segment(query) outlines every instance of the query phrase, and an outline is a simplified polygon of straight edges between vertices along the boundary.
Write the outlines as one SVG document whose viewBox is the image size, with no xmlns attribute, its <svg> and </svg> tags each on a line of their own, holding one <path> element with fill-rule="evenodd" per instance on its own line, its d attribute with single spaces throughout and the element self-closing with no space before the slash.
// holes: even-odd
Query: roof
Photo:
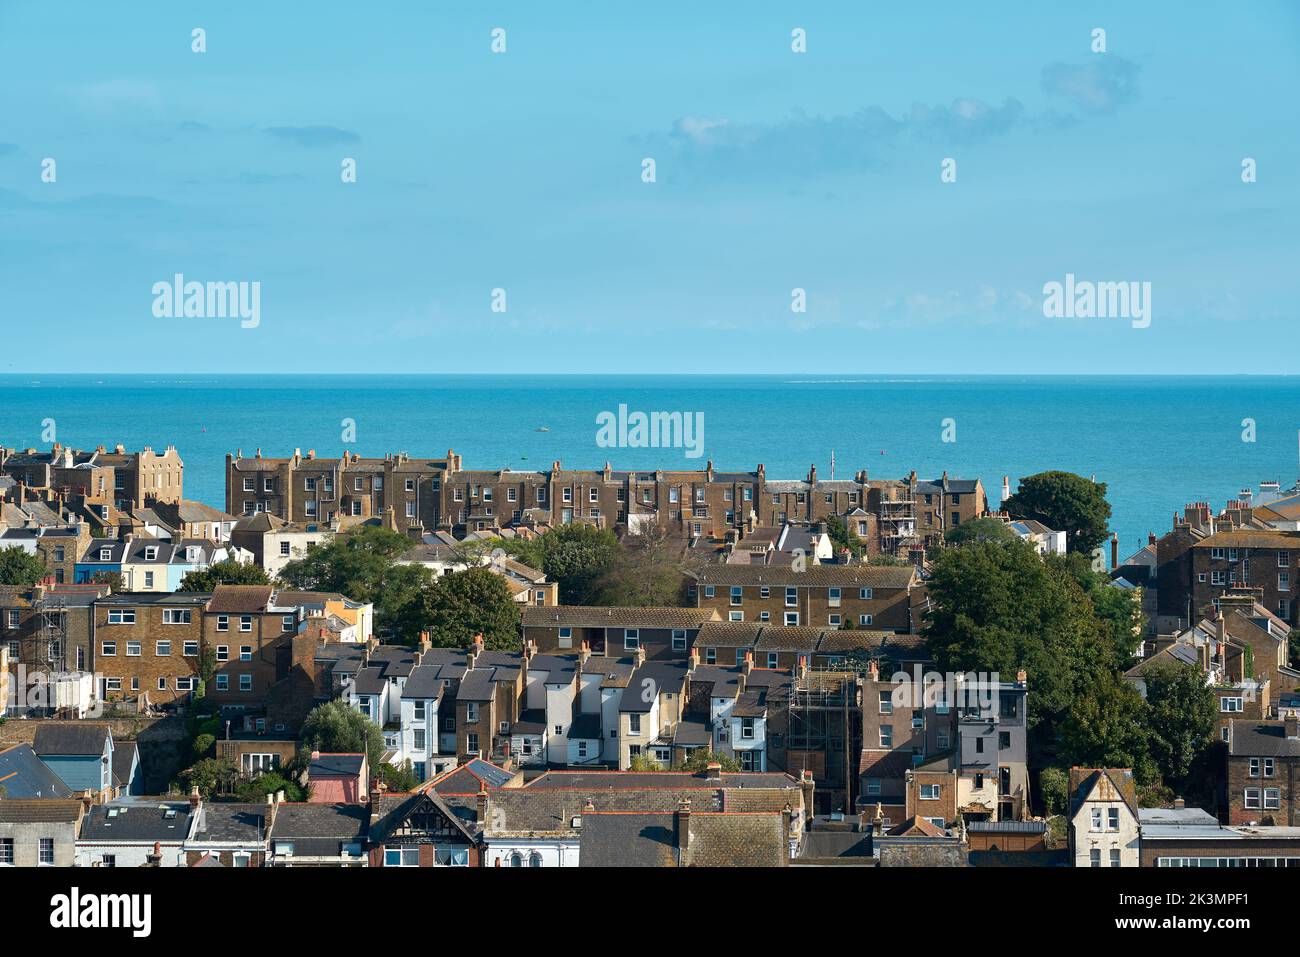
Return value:
<svg viewBox="0 0 1300 957">
<path fill-rule="evenodd" d="M 475 794 L 484 789 L 490 790 L 503 787 L 513 778 L 513 774 L 482 759 L 473 759 L 468 762 L 450 769 L 431 781 L 423 790 L 431 789 L 442 795 L 460 794 L 462 795 Z"/>
<path fill-rule="evenodd" d="M 366 761 L 366 755 L 358 753 L 320 753 L 312 757 L 308 769 L 309 776 L 334 775 L 356 776 L 361 774 Z"/>
<path fill-rule="evenodd" d="M 569 605 L 546 606 L 527 605 L 521 608 L 523 627 L 544 627 L 548 626 L 581 627 L 660 628 L 699 628 L 703 623 L 721 617 L 715 609 L 664 607 L 575 606 Z"/>
<path fill-rule="evenodd" d="M 295 856 L 333 857 L 340 855 L 342 845 L 362 842 L 367 835 L 370 817 L 369 809 L 362 805 L 302 803 L 286 803 L 278 806 L 270 834 L 271 841 L 293 841 Z"/>
<path fill-rule="evenodd" d="M 1293 549 L 1300 548 L 1300 532 L 1257 529 L 1221 530 L 1194 544 L 1192 548 L 1247 547 Z"/>
<path fill-rule="evenodd" d="M 266 840 L 266 805 L 254 803 L 231 803 L 209 802 L 204 804 L 199 824 L 194 832 L 193 841 L 239 844 L 261 844 Z"/>
<path fill-rule="evenodd" d="M 1291 757 L 1300 756 L 1300 738 L 1287 738 L 1285 730 L 1285 722 L 1264 722 L 1245 720 L 1231 720 L 1229 732 L 1229 754 L 1233 756 L 1258 756 Z"/>
<path fill-rule="evenodd" d="M 38 755 L 61 756 L 101 756 L 111 735 L 108 723 L 72 722 L 42 722 L 36 731 L 33 742 L 33 749 Z"/>
<path fill-rule="evenodd" d="M 108 804 L 93 806 L 83 821 L 79 841 L 89 843 L 129 843 L 180 842 L 188 837 L 191 813 L 189 802 L 182 801 L 163 801 L 151 802 L 132 800 L 112 802 Z"/>
<path fill-rule="evenodd" d="M 115 784 L 120 787 L 128 787 L 138 758 L 138 747 L 135 741 L 116 742 L 113 750 L 112 767 Z"/>
<path fill-rule="evenodd" d="M 582 815 L 579 843 L 579 865 L 583 867 L 669 867 L 677 865 L 677 839 L 675 814 L 671 812 L 588 812 Z"/>
<path fill-rule="evenodd" d="M 1126 677 L 1135 677 L 1142 676 L 1153 667 L 1163 665 L 1177 665 L 1199 667 L 1200 659 L 1197 649 L 1191 645 L 1179 642 L 1168 646 L 1140 662 L 1125 673 Z"/>
<path fill-rule="evenodd" d="M 798 784 L 793 777 L 783 772 L 722 772 L 718 780 L 710 781 L 705 773 L 681 771 L 657 771 L 647 772 L 596 770 L 550 770 L 529 782 L 522 790 L 535 791 L 547 789 L 610 790 L 632 790 L 641 791 L 661 789 L 754 788 L 796 788 Z"/>
<path fill-rule="evenodd" d="M 32 798 L 65 798 L 75 796 L 73 792 L 52 769 L 47 766 L 29 745 L 22 744 L 0 752 L 0 786 L 5 800 Z"/>
<path fill-rule="evenodd" d="M 61 799 L 18 799 L 8 798 L 0 801 L 0 824 L 31 823 L 76 823 L 80 818 L 82 811 L 82 804 L 79 800 Z"/>
<path fill-rule="evenodd" d="M 250 585 L 236 585 L 220 584 L 216 588 L 208 605 L 208 612 L 221 613 L 239 612 L 248 613 L 263 611 L 270 604 L 273 592 L 272 586 Z"/>
<path fill-rule="evenodd" d="M 1139 808 L 1139 820 L 1144 829 L 1149 825 L 1176 825 L 1180 826 L 1197 825 L 1209 825 L 1218 826 L 1218 820 L 1213 815 L 1198 807 L 1184 807 L 1180 808 Z"/>
<path fill-rule="evenodd" d="M 1069 772 L 1069 789 L 1072 817 L 1079 808 L 1096 794 L 1098 800 L 1121 800 L 1136 818 L 1138 813 L 1136 785 L 1131 769 L 1119 769 L 1115 768 L 1099 769 L 1072 767 Z"/>
<path fill-rule="evenodd" d="M 904 589 L 916 580 L 916 569 L 913 565 L 901 566 L 858 564 L 826 564 L 810 565 L 798 571 L 793 566 L 777 565 L 713 564 L 705 566 L 693 574 L 700 584 L 726 586 L 767 585 L 777 587 L 793 586 L 810 587 L 845 586 Z"/>
<path fill-rule="evenodd" d="M 1045 833 L 1048 825 L 1043 821 L 1010 821 L 976 821 L 967 825 L 967 830 L 972 833 Z"/>
</svg>

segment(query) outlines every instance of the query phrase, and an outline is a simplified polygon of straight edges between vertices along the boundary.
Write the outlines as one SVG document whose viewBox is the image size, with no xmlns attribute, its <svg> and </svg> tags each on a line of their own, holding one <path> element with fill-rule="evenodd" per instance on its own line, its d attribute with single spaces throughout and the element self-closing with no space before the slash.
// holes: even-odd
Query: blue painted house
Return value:
<svg viewBox="0 0 1300 957">
<path fill-rule="evenodd" d="M 110 727 L 105 723 L 70 721 L 66 722 L 43 722 L 36 732 L 32 748 L 41 759 L 64 783 L 72 791 L 78 793 L 89 790 L 95 793 L 112 793 L 114 788 L 114 747 Z"/>
</svg>

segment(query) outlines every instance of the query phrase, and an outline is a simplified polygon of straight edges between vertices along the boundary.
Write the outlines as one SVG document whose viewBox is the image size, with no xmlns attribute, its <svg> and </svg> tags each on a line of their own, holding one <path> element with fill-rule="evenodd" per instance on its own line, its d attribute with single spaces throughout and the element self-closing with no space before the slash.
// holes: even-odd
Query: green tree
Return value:
<svg viewBox="0 0 1300 957">
<path fill-rule="evenodd" d="M 49 573 L 45 565 L 38 556 L 29 553 L 18 544 L 0 549 L 0 585 L 29 587 L 46 577 Z"/>
<path fill-rule="evenodd" d="M 1093 482 L 1073 473 L 1062 471 L 1047 471 L 1021 479 L 1017 491 L 1003 503 L 1001 508 L 1014 518 L 1036 520 L 1055 530 L 1067 532 L 1067 550 L 1088 555 L 1106 538 L 1112 509 L 1106 499 L 1106 484 Z"/>
<path fill-rule="evenodd" d="M 377 766 L 376 774 L 386 787 L 389 792 L 409 792 L 415 790 L 420 783 L 416 777 L 409 761 L 405 761 L 400 767 L 389 763 L 382 763 Z"/>
<path fill-rule="evenodd" d="M 182 791 L 189 792 L 194 786 L 198 788 L 201 796 L 206 800 L 214 794 L 228 791 L 236 777 L 236 768 L 229 760 L 215 758 L 206 758 L 198 761 L 178 775 Z"/>
<path fill-rule="evenodd" d="M 922 630 L 930 651 L 941 670 L 997 672 L 1007 680 L 1022 668 L 1027 672 L 1031 688 L 1028 724 L 1032 757 L 1038 766 L 1045 764 L 1054 747 L 1055 726 L 1087 681 L 1097 673 L 1107 671 L 1108 659 L 1102 629 L 1082 588 L 1060 566 L 1043 561 L 1032 546 L 1019 540 L 1006 542 L 979 541 L 940 551 L 933 563 L 929 591 L 931 610 Z"/>
<path fill-rule="evenodd" d="M 1044 767 L 1039 774 L 1039 788 L 1045 810 L 1048 815 L 1054 815 L 1064 813 L 1067 807 L 1068 795 L 1068 775 L 1066 771 L 1057 767 Z"/>
<path fill-rule="evenodd" d="M 611 570 L 619 548 L 619 541 L 612 531 L 583 523 L 569 523 L 550 529 L 541 536 L 542 554 L 542 571 L 558 584 L 560 602 L 567 604 L 591 604 L 599 581 Z"/>
<path fill-rule="evenodd" d="M 356 601 L 372 603 L 375 607 L 376 627 L 381 634 L 412 640 L 421 613 L 420 604 L 423 590 L 433 578 L 423 566 L 399 565 L 396 560 L 411 547 L 411 540 L 389 529 L 377 526 L 362 526 L 357 529 L 311 547 L 302 558 L 287 564 L 280 572 L 280 579 L 293 588 L 340 593 Z"/>
<path fill-rule="evenodd" d="M 597 583 L 594 596 L 598 604 L 629 607 L 672 606 L 684 604 L 686 596 L 686 575 L 701 563 L 690 556 L 684 540 L 670 534 L 667 529 L 656 524 L 625 534 L 612 558 L 610 568 Z"/>
<path fill-rule="evenodd" d="M 240 802 L 263 804 L 267 796 L 283 791 L 288 802 L 301 802 L 307 799 L 307 791 L 298 782 L 275 771 L 269 771 L 248 780 L 242 780 L 235 785 L 235 794 Z"/>
<path fill-rule="evenodd" d="M 697 773 L 704 772 L 709 764 L 714 763 L 721 765 L 721 771 L 730 773 L 741 771 L 740 763 L 729 754 L 713 752 L 707 749 L 695 749 L 689 753 L 687 760 L 679 763 L 674 766 L 673 770 Z"/>
<path fill-rule="evenodd" d="M 424 592 L 423 615 L 433 644 L 442 647 L 466 647 L 480 632 L 484 637 L 485 647 L 495 650 L 516 650 L 519 646 L 520 609 L 503 577 L 484 567 L 476 567 L 436 578 Z"/>
<path fill-rule="evenodd" d="M 302 726 L 300 738 L 306 750 L 330 753 L 363 753 L 367 755 L 371 768 L 377 769 L 381 765 L 384 748 L 383 735 L 379 727 L 359 712 L 342 701 L 335 700 L 319 705 L 309 713 Z"/>
<path fill-rule="evenodd" d="M 262 567 L 252 562 L 240 562 L 233 559 L 227 559 L 210 564 L 206 569 L 191 571 L 183 576 L 178 591 L 187 592 L 213 592 L 218 585 L 269 585 L 272 581 Z"/>
<path fill-rule="evenodd" d="M 1149 709 L 1137 691 L 1130 683 L 1106 671 L 1097 675 L 1081 690 L 1061 722 L 1059 736 L 1061 754 L 1072 766 L 1132 768 L 1137 785 L 1146 785 L 1158 780 L 1158 769 L 1151 753 L 1151 740 L 1148 728 Z"/>
<path fill-rule="evenodd" d="M 860 538 L 849 528 L 848 524 L 842 517 L 835 515 L 828 515 L 824 520 L 826 524 L 827 533 L 837 554 L 844 549 L 848 549 L 854 558 L 859 558 L 866 552 L 867 543 Z"/>
<path fill-rule="evenodd" d="M 101 584 L 109 586 L 111 592 L 118 593 L 125 591 L 125 586 L 123 577 L 120 572 L 100 571 L 92 574 L 89 579 L 90 584 Z"/>
<path fill-rule="evenodd" d="M 211 734 L 205 733 L 195 737 L 192 748 L 195 757 L 201 759 L 210 755 L 214 747 L 216 738 Z"/>
<path fill-rule="evenodd" d="M 951 528 L 945 535 L 945 541 L 952 545 L 962 545 L 970 542 L 989 541 L 1009 541 L 1018 538 L 1006 522 L 987 516 L 981 516 Z"/>
<path fill-rule="evenodd" d="M 1049 556 L 1046 561 L 1059 565 L 1075 578 L 1092 603 L 1094 613 L 1102 625 L 1110 647 L 1112 668 L 1117 671 L 1126 671 L 1136 663 L 1138 646 L 1145 631 L 1146 618 L 1142 611 L 1139 591 L 1117 587 L 1107 575 L 1093 571 L 1089 560 L 1079 553 L 1072 553 L 1064 556 Z"/>
<path fill-rule="evenodd" d="M 1166 784 L 1181 792 L 1186 787 L 1197 759 L 1213 740 L 1217 721 L 1217 713 L 1214 693 L 1204 682 L 1200 669 L 1171 662 L 1151 665 L 1145 669 L 1147 720 L 1153 757 Z"/>
<path fill-rule="evenodd" d="M 629 770 L 636 772 L 653 772 L 665 770 L 664 768 L 650 753 L 643 752 L 643 753 L 632 757 L 629 764 Z"/>
</svg>

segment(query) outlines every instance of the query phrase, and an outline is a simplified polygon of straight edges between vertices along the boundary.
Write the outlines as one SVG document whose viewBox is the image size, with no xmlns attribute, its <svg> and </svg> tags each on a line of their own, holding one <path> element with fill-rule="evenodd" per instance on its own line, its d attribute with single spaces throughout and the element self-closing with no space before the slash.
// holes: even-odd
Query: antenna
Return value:
<svg viewBox="0 0 1300 957">
<path fill-rule="evenodd" d="M 834 482 L 835 474 L 835 450 L 832 448 L 830 459 L 830 479 Z"/>
</svg>

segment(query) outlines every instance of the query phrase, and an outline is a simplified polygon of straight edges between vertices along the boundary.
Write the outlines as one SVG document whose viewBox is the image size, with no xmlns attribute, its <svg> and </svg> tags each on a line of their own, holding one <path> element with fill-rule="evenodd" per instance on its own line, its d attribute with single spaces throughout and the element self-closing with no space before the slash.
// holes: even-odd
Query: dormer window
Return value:
<svg viewBox="0 0 1300 957">
<path fill-rule="evenodd" d="M 99 554 L 99 560 L 102 562 L 106 562 L 110 561 L 112 552 L 111 548 L 101 548 Z"/>
<path fill-rule="evenodd" d="M 144 555 L 146 561 L 153 561 L 157 559 L 158 549 L 156 546 L 147 546 Z"/>
</svg>

